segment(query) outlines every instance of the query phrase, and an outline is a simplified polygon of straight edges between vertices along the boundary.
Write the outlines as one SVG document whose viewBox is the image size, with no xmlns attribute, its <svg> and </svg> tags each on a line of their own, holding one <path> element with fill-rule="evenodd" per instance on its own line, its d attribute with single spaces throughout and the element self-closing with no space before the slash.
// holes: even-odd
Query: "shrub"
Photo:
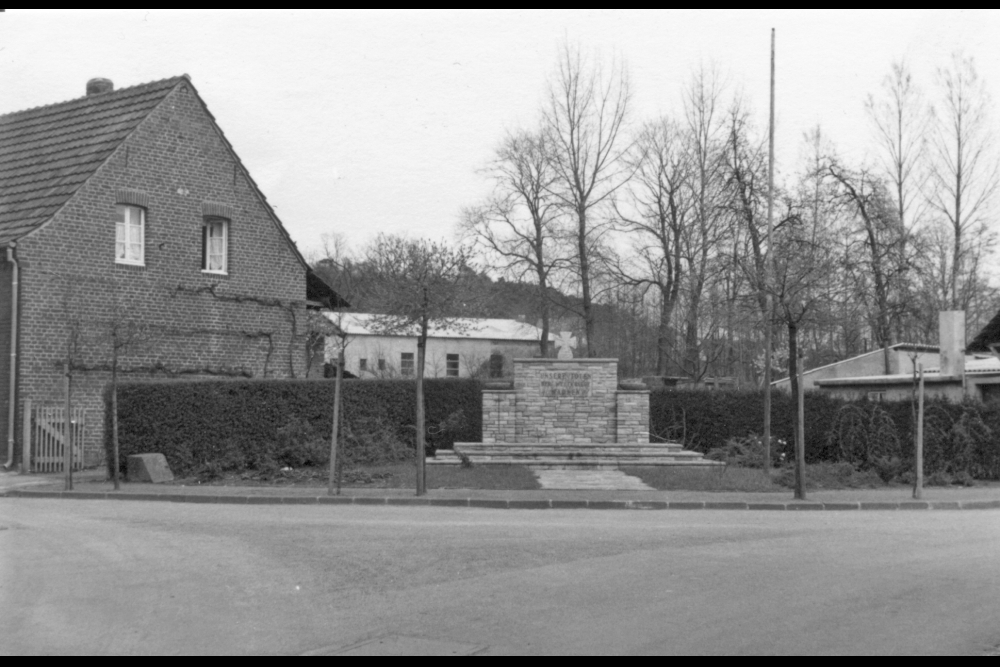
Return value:
<svg viewBox="0 0 1000 667">
<path fill-rule="evenodd" d="M 229 471 L 327 465 L 332 420 L 333 382 L 321 380 L 218 380 L 119 384 L 120 460 L 137 453 L 164 453 L 174 473 L 182 477 L 193 473 L 217 476 Z M 411 458 L 415 440 L 415 383 L 411 380 L 369 380 L 343 382 L 343 452 L 347 463 L 379 463 Z M 450 448 L 456 440 L 477 441 L 481 439 L 481 386 L 478 381 L 463 379 L 426 379 L 425 392 L 428 449 Z M 106 450 L 111 463 L 110 400 L 106 400 Z"/>
<path fill-rule="evenodd" d="M 764 446 L 763 439 L 754 433 L 744 438 L 729 438 L 723 446 L 710 449 L 706 455 L 709 459 L 721 461 L 740 467 L 762 469 L 764 465 Z M 772 467 L 779 466 L 784 456 L 781 452 L 776 455 L 772 452 Z M 784 448 L 785 444 L 783 440 L 774 440 L 775 450 L 779 451 Z"/>
</svg>

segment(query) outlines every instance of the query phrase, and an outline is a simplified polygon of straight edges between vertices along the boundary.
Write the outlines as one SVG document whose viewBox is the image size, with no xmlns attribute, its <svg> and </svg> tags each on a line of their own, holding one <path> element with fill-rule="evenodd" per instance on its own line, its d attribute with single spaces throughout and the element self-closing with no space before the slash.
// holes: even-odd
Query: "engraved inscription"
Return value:
<svg viewBox="0 0 1000 667">
<path fill-rule="evenodd" d="M 591 389 L 591 374 L 584 372 L 541 372 L 540 377 L 541 396 L 557 397 L 562 396 L 589 396 Z"/>
</svg>

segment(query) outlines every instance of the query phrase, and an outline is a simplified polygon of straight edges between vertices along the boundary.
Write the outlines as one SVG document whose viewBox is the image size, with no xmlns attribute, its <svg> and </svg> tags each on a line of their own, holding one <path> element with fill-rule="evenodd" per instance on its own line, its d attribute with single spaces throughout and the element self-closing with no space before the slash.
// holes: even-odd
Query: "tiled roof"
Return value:
<svg viewBox="0 0 1000 667">
<path fill-rule="evenodd" d="M 508 319 L 470 318 L 452 318 L 446 327 L 432 325 L 429 329 L 428 336 L 435 338 L 461 338 L 518 341 L 539 341 L 542 329 L 532 325 Z M 328 313 L 327 317 L 340 326 L 348 335 L 379 335 L 382 329 L 380 319 L 386 317 L 368 313 L 346 313 L 342 315 Z M 408 332 L 400 332 L 393 335 L 416 335 L 416 330 Z"/>
<path fill-rule="evenodd" d="M 101 165 L 136 127 L 185 76 L 167 79 L 80 98 L 66 102 L 29 109 L 0 116 L 0 245 L 21 237 L 47 221 Z"/>
</svg>

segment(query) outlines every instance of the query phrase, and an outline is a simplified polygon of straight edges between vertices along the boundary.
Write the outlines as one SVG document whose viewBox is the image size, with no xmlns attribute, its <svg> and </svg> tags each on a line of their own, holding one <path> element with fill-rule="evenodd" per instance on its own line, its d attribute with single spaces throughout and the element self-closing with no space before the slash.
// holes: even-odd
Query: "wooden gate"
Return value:
<svg viewBox="0 0 1000 667">
<path fill-rule="evenodd" d="M 65 440 L 66 430 L 65 407 L 32 406 L 26 401 L 26 411 L 30 411 L 31 472 L 63 472 L 65 460 Z M 82 444 L 84 440 L 86 410 L 82 408 L 72 408 L 73 468 L 81 471 L 84 462 Z"/>
</svg>

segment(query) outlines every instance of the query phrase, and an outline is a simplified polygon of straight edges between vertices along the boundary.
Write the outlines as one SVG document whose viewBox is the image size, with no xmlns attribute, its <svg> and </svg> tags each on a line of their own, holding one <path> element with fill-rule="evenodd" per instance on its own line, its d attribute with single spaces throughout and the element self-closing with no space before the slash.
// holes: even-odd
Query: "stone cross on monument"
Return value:
<svg viewBox="0 0 1000 667">
<path fill-rule="evenodd" d="M 558 350 L 557 357 L 559 359 L 572 359 L 573 355 L 572 348 L 576 346 L 577 342 L 576 338 L 572 336 L 572 332 L 560 332 L 560 334 L 556 337 L 555 344 Z"/>
</svg>

